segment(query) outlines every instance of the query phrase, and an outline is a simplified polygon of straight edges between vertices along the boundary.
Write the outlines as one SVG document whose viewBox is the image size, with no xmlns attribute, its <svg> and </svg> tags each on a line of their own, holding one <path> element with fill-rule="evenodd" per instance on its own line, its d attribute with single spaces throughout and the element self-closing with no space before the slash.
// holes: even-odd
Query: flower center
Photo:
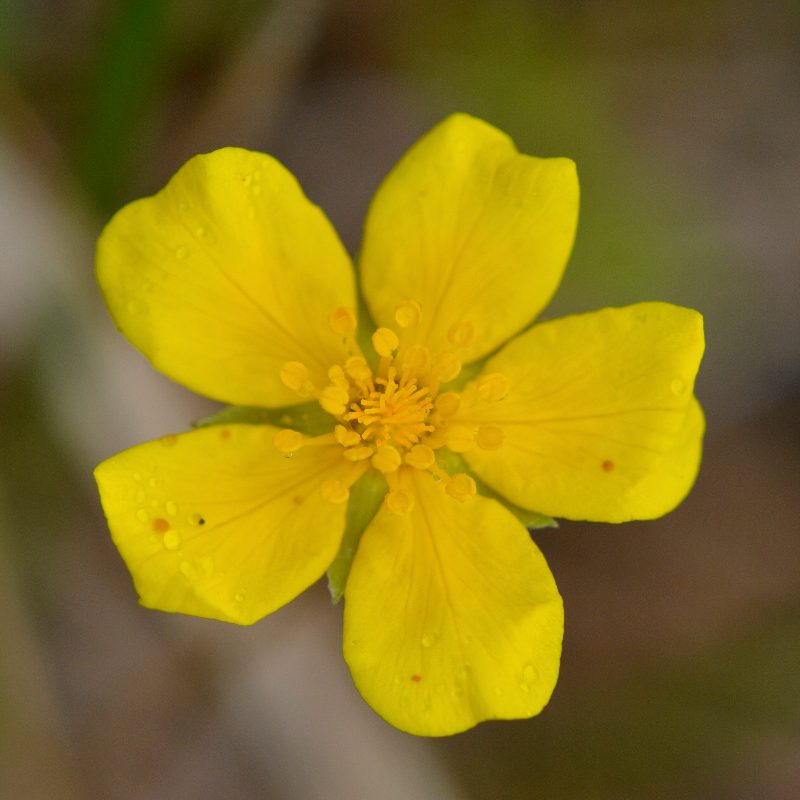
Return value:
<svg viewBox="0 0 800 800">
<path fill-rule="evenodd" d="M 397 514 L 408 513 L 413 506 L 413 496 L 405 486 L 411 469 L 425 470 L 444 483 L 445 492 L 462 502 L 475 494 L 475 481 L 465 473 L 450 475 L 437 463 L 436 450 L 445 446 L 456 452 L 465 452 L 475 446 L 494 450 L 502 444 L 503 432 L 494 426 L 471 427 L 452 423 L 462 399 L 454 392 L 438 392 L 441 384 L 453 380 L 461 371 L 461 362 L 455 351 L 470 345 L 474 338 L 474 328 L 468 321 L 461 321 L 452 326 L 448 334 L 449 348 L 436 354 L 417 344 L 402 347 L 400 336 L 390 328 L 378 328 L 372 336 L 372 345 L 379 358 L 377 368 L 371 369 L 354 339 L 356 320 L 349 310 L 341 308 L 331 312 L 328 322 L 333 332 L 345 338 L 350 356 L 342 363 L 328 369 L 328 383 L 320 389 L 311 383 L 308 369 L 301 362 L 287 362 L 280 371 L 283 383 L 303 397 L 317 396 L 323 409 L 337 421 L 333 434 L 307 439 L 294 430 L 283 430 L 275 436 L 275 446 L 288 455 L 310 442 L 321 444 L 337 443 L 343 448 L 342 457 L 351 465 L 346 478 L 327 481 L 322 486 L 323 495 L 332 502 L 346 502 L 350 487 L 370 466 L 384 474 L 390 489 L 386 499 L 388 507 Z M 400 331 L 418 326 L 421 316 L 419 303 L 408 301 L 396 307 L 395 319 Z M 501 399 L 507 389 L 507 381 L 500 374 L 480 378 L 477 388 L 482 397 Z"/>
</svg>

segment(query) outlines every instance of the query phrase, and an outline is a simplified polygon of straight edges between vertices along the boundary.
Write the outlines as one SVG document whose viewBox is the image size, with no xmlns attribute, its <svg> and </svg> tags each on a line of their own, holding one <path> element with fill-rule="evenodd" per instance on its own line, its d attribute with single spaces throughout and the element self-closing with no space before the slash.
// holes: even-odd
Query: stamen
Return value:
<svg viewBox="0 0 800 800">
<path fill-rule="evenodd" d="M 320 395 L 319 402 L 323 409 L 334 416 L 341 416 L 345 412 L 347 404 L 349 401 L 349 393 L 340 386 L 330 385 L 323 389 Z"/>
<path fill-rule="evenodd" d="M 445 490 L 448 495 L 461 502 L 465 502 L 476 494 L 476 486 L 475 482 L 470 476 L 465 473 L 458 473 L 448 479 L 445 483 Z"/>
<path fill-rule="evenodd" d="M 500 373 L 492 373 L 483 376 L 478 380 L 477 385 L 479 396 L 486 402 L 496 402 L 504 399 L 510 389 L 510 385 L 508 379 Z"/>
<path fill-rule="evenodd" d="M 353 462 L 366 460 L 372 456 L 374 452 L 373 448 L 368 446 L 359 446 L 348 449 L 346 449 L 343 454 L 345 459 Z"/>
<path fill-rule="evenodd" d="M 504 439 L 504 434 L 501 428 L 493 425 L 483 425 L 478 428 L 476 439 L 478 445 L 481 449 L 488 450 L 496 450 L 502 446 Z"/>
<path fill-rule="evenodd" d="M 327 500 L 335 504 L 341 504 L 346 502 L 349 497 L 349 487 L 341 481 L 333 479 L 324 481 L 321 486 L 321 492 L 323 497 Z"/>
<path fill-rule="evenodd" d="M 393 352 L 399 347 L 399 340 L 396 334 L 391 329 L 382 327 L 376 330 L 372 336 L 372 344 L 377 354 L 383 357 L 390 357 Z"/>
<path fill-rule="evenodd" d="M 342 367 L 337 364 L 329 369 L 328 376 L 332 383 L 336 386 L 343 389 L 346 393 L 347 391 L 349 400 L 349 390 L 350 386 L 346 376 Z"/>
<path fill-rule="evenodd" d="M 461 453 L 471 450 L 476 444 L 473 430 L 467 426 L 461 425 L 455 425 L 448 428 L 445 432 L 446 443 L 448 448 L 454 452 Z"/>
<path fill-rule="evenodd" d="M 364 358 L 360 356 L 351 356 L 345 363 L 344 367 L 346 372 L 364 392 L 372 388 L 372 372 Z"/>
<path fill-rule="evenodd" d="M 402 367 L 404 374 L 407 372 L 412 375 L 417 376 L 427 370 L 430 365 L 431 357 L 428 349 L 420 345 L 415 344 L 409 347 L 402 356 Z"/>
<path fill-rule="evenodd" d="M 422 444 L 417 444 L 412 447 L 405 455 L 404 459 L 406 464 L 420 470 L 428 470 L 435 464 L 435 453 L 429 446 Z"/>
<path fill-rule="evenodd" d="M 433 368 L 438 379 L 444 383 L 454 379 L 460 373 L 462 365 L 460 360 L 452 353 L 443 353 L 436 358 Z"/>
<path fill-rule="evenodd" d="M 437 396 L 435 403 L 436 409 L 443 418 L 452 417 L 457 411 L 461 401 L 459 395 L 453 392 L 446 392 Z"/>
<path fill-rule="evenodd" d="M 331 329 L 336 333 L 343 336 L 347 336 L 351 334 L 356 330 L 357 322 L 355 315 L 348 309 L 341 307 L 336 309 L 329 315 L 328 322 Z"/>
<path fill-rule="evenodd" d="M 406 329 L 415 327 L 419 324 L 421 316 L 421 308 L 419 304 L 413 301 L 406 301 L 396 307 L 395 314 L 395 319 L 399 327 Z"/>
<path fill-rule="evenodd" d="M 400 516 L 406 515 L 412 511 L 414 506 L 414 498 L 406 489 L 392 489 L 385 497 L 385 502 L 388 509 L 392 512 Z"/>
<path fill-rule="evenodd" d="M 361 439 L 360 435 L 356 432 L 347 428 L 343 425 L 335 425 L 334 434 L 337 442 L 344 447 L 351 447 L 360 443 Z"/>
<path fill-rule="evenodd" d="M 280 373 L 281 381 L 289 388 L 296 392 L 300 392 L 309 381 L 309 373 L 308 369 L 302 362 L 291 361 L 285 363 L 281 369 Z"/>
<path fill-rule="evenodd" d="M 402 457 L 396 448 L 391 445 L 385 444 L 378 447 L 371 461 L 373 467 L 383 473 L 393 473 L 402 465 Z"/>
<path fill-rule="evenodd" d="M 465 348 L 472 344 L 475 338 L 475 328 L 471 322 L 464 320 L 452 325 L 449 330 L 447 336 L 449 342 L 456 348 Z"/>
<path fill-rule="evenodd" d="M 274 437 L 273 442 L 276 448 L 285 454 L 291 454 L 299 450 L 304 444 L 304 436 L 297 431 L 289 429 L 280 430 Z"/>
</svg>

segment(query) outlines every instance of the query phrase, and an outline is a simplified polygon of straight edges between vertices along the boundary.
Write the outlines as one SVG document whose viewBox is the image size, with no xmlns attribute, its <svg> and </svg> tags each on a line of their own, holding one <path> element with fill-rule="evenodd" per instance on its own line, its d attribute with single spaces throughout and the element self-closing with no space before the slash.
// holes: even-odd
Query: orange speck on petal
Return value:
<svg viewBox="0 0 800 800">
<path fill-rule="evenodd" d="M 421 681 L 422 676 L 418 674 L 415 674 L 411 676 L 411 681 L 417 683 Z"/>
<path fill-rule="evenodd" d="M 223 428 L 220 432 L 220 436 L 221 438 L 226 440 L 230 438 L 231 434 L 230 430 Z"/>
<path fill-rule="evenodd" d="M 166 519 L 160 518 L 155 518 L 152 523 L 153 530 L 159 533 L 163 533 L 170 529 L 170 523 Z"/>
<path fill-rule="evenodd" d="M 609 472 L 613 470 L 615 465 L 613 461 L 607 459 L 603 461 L 601 466 L 604 471 Z"/>
<path fill-rule="evenodd" d="M 159 441 L 165 446 L 172 446 L 176 444 L 178 440 L 178 436 L 175 434 L 168 434 L 161 437 Z"/>
</svg>

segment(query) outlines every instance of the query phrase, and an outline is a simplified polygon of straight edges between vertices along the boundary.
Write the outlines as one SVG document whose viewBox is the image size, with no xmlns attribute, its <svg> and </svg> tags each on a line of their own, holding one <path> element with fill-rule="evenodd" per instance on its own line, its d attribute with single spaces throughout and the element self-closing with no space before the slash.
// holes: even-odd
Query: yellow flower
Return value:
<svg viewBox="0 0 800 800">
<path fill-rule="evenodd" d="M 454 734 L 487 719 L 530 718 L 546 704 L 557 680 L 563 627 L 562 603 L 549 569 L 522 522 L 528 509 L 555 517 L 613 522 L 659 517 L 677 505 L 695 481 L 704 422 L 692 388 L 704 346 L 700 314 L 664 303 L 648 303 L 578 315 L 529 327 L 559 283 L 575 235 L 579 188 L 572 161 L 521 156 L 506 135 L 478 119 L 455 114 L 415 144 L 382 184 L 369 210 L 358 268 L 364 301 L 377 329 L 358 310 L 354 269 L 332 226 L 283 166 L 268 156 L 231 147 L 192 158 L 158 195 L 129 204 L 112 219 L 99 240 L 96 272 L 112 314 L 122 332 L 166 375 L 200 393 L 230 404 L 264 409 L 233 409 L 208 426 L 134 447 L 100 464 L 96 476 L 112 536 L 132 575 L 143 606 L 250 625 L 291 600 L 335 565 L 333 581 L 345 585 L 344 654 L 359 692 L 378 713 L 401 730 L 424 735 Z"/>
</svg>

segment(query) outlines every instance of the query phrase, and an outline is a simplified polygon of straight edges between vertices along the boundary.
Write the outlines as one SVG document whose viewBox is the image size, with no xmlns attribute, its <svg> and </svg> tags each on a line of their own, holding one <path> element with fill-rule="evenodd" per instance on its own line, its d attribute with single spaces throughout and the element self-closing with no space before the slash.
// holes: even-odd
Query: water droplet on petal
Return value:
<svg viewBox="0 0 800 800">
<path fill-rule="evenodd" d="M 181 543 L 181 537 L 176 531 L 169 529 L 171 530 L 166 531 L 163 538 L 164 547 L 168 550 L 177 550 Z"/>
<path fill-rule="evenodd" d="M 205 237 L 207 232 L 205 228 L 201 226 L 200 226 L 196 228 L 195 233 L 197 237 L 201 238 Z"/>
<path fill-rule="evenodd" d="M 193 581 L 198 578 L 198 573 L 196 569 L 193 564 L 188 561 L 182 561 L 179 567 L 180 571 L 188 580 Z"/>
<path fill-rule="evenodd" d="M 200 559 L 198 563 L 201 572 L 204 577 L 209 577 L 213 575 L 214 569 L 214 562 L 212 556 L 205 556 Z"/>
<path fill-rule="evenodd" d="M 144 508 L 140 508 L 136 513 L 137 520 L 142 523 L 147 523 L 149 519 L 149 516 Z"/>
<path fill-rule="evenodd" d="M 433 646 L 437 642 L 438 638 L 437 634 L 433 632 L 424 635 L 422 639 L 422 643 L 423 647 L 429 648 Z"/>
<path fill-rule="evenodd" d="M 240 591 L 235 594 L 234 598 L 235 602 L 240 603 L 241 603 L 245 600 L 246 594 L 244 591 Z"/>
<path fill-rule="evenodd" d="M 676 396 L 680 396 L 685 392 L 686 388 L 686 383 L 683 379 L 679 377 L 675 377 L 672 381 L 670 385 L 671 391 Z"/>
<path fill-rule="evenodd" d="M 128 312 L 131 314 L 139 315 L 147 313 L 149 310 L 149 305 L 143 301 L 139 300 L 132 300 L 128 302 L 127 307 Z"/>
<path fill-rule="evenodd" d="M 168 501 L 165 506 L 166 511 L 169 516 L 176 516 L 178 512 L 178 508 L 177 504 L 173 501 Z"/>
<path fill-rule="evenodd" d="M 532 683 L 538 679 L 538 670 L 531 664 L 529 664 L 524 667 L 523 672 L 523 680 L 528 684 Z"/>
<path fill-rule="evenodd" d="M 182 246 L 177 249 L 176 254 L 177 258 L 182 260 L 187 258 L 190 252 L 189 248 L 185 246 Z"/>
</svg>

